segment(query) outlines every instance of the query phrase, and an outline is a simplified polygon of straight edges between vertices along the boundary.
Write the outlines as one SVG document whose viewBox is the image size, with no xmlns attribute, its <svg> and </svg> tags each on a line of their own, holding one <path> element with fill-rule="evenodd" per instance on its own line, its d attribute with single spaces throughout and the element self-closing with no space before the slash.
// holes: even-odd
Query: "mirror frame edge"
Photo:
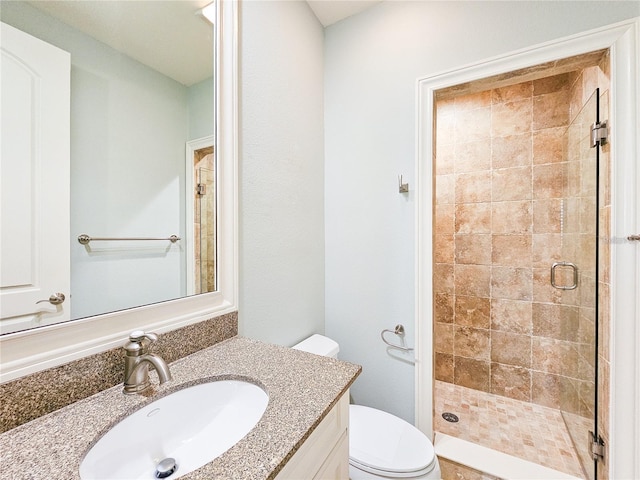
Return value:
<svg viewBox="0 0 640 480">
<path fill-rule="evenodd" d="M 238 0 L 216 0 L 217 21 L 214 26 L 215 31 L 214 60 L 215 75 L 216 153 L 221 188 L 218 207 L 219 289 L 215 292 L 187 297 L 9 334 L 0 337 L 0 384 L 30 374 L 111 349 L 122 345 L 130 332 L 139 329 L 163 333 L 237 310 L 238 292 L 238 167 L 237 163 L 238 147 Z"/>
</svg>

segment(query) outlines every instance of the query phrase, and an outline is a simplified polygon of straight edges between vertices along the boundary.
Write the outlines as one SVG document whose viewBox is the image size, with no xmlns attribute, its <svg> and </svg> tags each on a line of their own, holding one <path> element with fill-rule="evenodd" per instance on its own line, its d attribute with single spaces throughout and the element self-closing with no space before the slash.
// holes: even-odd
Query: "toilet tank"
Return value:
<svg viewBox="0 0 640 480">
<path fill-rule="evenodd" d="M 322 335 L 314 334 L 301 342 L 293 346 L 292 348 L 315 354 L 335 358 L 337 358 L 339 347 L 338 343 L 331 339 Z"/>
</svg>

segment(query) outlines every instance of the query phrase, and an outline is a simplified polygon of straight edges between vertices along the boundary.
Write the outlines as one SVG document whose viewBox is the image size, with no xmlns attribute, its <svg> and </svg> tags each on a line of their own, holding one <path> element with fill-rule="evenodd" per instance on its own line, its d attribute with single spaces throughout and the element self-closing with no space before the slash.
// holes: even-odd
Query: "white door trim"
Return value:
<svg viewBox="0 0 640 480">
<path fill-rule="evenodd" d="M 611 50 L 611 120 L 612 128 L 611 157 L 612 165 L 611 314 L 612 318 L 611 359 L 610 457 L 607 461 L 610 478 L 640 478 L 640 459 L 637 454 L 640 450 L 640 297 L 640 245 L 626 240 L 627 235 L 640 232 L 640 170 L 637 165 L 640 154 L 639 128 L 640 124 L 640 37 L 640 17 L 528 48 L 417 80 L 416 134 L 417 142 L 416 161 L 417 195 L 416 222 L 416 378 L 416 425 L 432 438 L 433 383 L 432 218 L 433 115 L 435 90 L 605 48 Z"/>
<path fill-rule="evenodd" d="M 194 179 L 195 178 L 194 157 L 196 151 L 208 147 L 214 147 L 215 139 L 214 135 L 210 135 L 186 142 L 185 167 L 186 188 L 185 189 L 185 208 L 186 230 L 187 234 L 186 243 L 186 277 L 187 295 L 195 295 L 195 232 L 193 219 L 195 215 L 194 192 L 196 187 Z"/>
</svg>

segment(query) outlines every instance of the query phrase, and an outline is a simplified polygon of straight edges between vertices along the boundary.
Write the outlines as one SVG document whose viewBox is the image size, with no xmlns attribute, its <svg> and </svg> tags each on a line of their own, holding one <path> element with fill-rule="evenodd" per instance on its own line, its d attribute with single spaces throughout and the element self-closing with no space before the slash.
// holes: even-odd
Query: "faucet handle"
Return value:
<svg viewBox="0 0 640 480">
<path fill-rule="evenodd" d="M 146 333 L 141 330 L 137 330 L 130 333 L 128 341 L 124 346 L 127 356 L 135 356 L 144 355 L 150 343 L 155 342 L 158 338 L 155 333 Z"/>
<path fill-rule="evenodd" d="M 147 333 L 141 330 L 138 330 L 131 332 L 128 339 L 132 342 L 140 343 L 145 339 L 149 340 L 149 342 L 155 342 L 158 338 L 156 334 L 151 332 Z"/>
</svg>

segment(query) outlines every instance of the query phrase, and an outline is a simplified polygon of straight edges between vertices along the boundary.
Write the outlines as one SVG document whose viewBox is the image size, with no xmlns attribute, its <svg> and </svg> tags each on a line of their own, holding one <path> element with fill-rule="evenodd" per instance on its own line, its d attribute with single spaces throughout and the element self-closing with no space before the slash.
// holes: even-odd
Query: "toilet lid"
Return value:
<svg viewBox="0 0 640 480">
<path fill-rule="evenodd" d="M 378 471 L 393 473 L 406 473 L 424 470 L 434 462 L 435 454 L 433 446 L 427 437 L 415 427 L 407 422 L 391 414 L 375 409 L 358 405 L 350 405 L 349 455 L 351 460 L 357 464 Z"/>
</svg>

